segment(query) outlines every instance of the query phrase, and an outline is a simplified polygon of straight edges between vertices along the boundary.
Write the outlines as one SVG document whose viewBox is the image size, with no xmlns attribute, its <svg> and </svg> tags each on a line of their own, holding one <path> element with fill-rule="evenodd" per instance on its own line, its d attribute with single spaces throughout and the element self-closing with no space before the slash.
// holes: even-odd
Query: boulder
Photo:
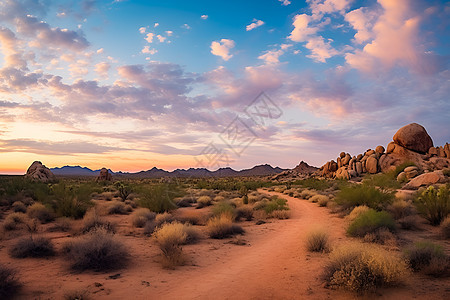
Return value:
<svg viewBox="0 0 450 300">
<path fill-rule="evenodd" d="M 348 173 L 350 178 L 353 178 L 358 176 L 357 172 L 354 170 L 349 170 Z"/>
<path fill-rule="evenodd" d="M 428 134 L 424 127 L 416 123 L 411 123 L 399 129 L 394 135 L 393 139 L 395 143 L 413 151 L 424 154 L 433 146 L 433 142 L 431 138 Z"/>
<path fill-rule="evenodd" d="M 450 159 L 450 144 L 446 143 L 444 147 L 444 151 L 447 159 Z"/>
<path fill-rule="evenodd" d="M 360 160 L 364 157 L 363 156 L 362 154 L 358 154 L 356 158 L 357 160 L 358 161 L 362 161 Z"/>
<path fill-rule="evenodd" d="M 43 182 L 45 183 L 52 182 L 56 181 L 56 176 L 44 165 L 39 161 L 34 161 L 30 167 L 28 169 L 25 175 L 25 178 L 27 178 L 33 181 Z"/>
<path fill-rule="evenodd" d="M 351 156 L 347 153 L 344 157 L 343 159 L 342 157 L 341 163 L 342 161 L 342 166 L 348 165 L 349 161 L 351 160 Z"/>
<path fill-rule="evenodd" d="M 112 177 L 107 168 L 102 168 L 99 173 L 98 178 L 97 176 L 96 181 L 111 181 L 112 179 Z"/>
<path fill-rule="evenodd" d="M 432 169 L 436 169 L 441 170 L 445 168 L 450 168 L 450 159 L 445 158 L 441 157 L 431 157 L 429 160 L 430 168 Z"/>
<path fill-rule="evenodd" d="M 366 161 L 366 168 L 368 173 L 373 174 L 377 173 L 378 171 L 378 160 L 373 156 L 369 156 Z"/>
<path fill-rule="evenodd" d="M 441 145 L 440 147 L 437 148 L 438 156 L 441 157 L 445 158 L 446 156 L 444 149 Z"/>
<path fill-rule="evenodd" d="M 344 158 L 346 154 L 344 153 L 346 152 L 341 152 L 340 154 L 340 158 Z"/>
<path fill-rule="evenodd" d="M 398 174 L 397 179 L 398 182 L 402 182 L 406 181 L 407 177 L 405 172 L 402 172 Z"/>
<path fill-rule="evenodd" d="M 376 147 L 375 152 L 381 154 L 383 154 L 385 152 L 385 148 L 382 146 L 380 145 Z"/>
<path fill-rule="evenodd" d="M 408 166 L 410 167 L 406 167 L 403 171 L 409 173 L 407 172 L 411 172 L 415 170 L 416 171 L 418 171 L 418 168 L 415 166 Z"/>
<path fill-rule="evenodd" d="M 365 156 L 370 156 L 375 153 L 375 150 L 368 149 L 365 154 Z"/>
<path fill-rule="evenodd" d="M 350 177 L 349 173 L 345 167 L 342 167 L 340 168 L 336 171 L 335 178 L 340 179 L 348 179 L 346 180 L 350 179 Z"/>
<path fill-rule="evenodd" d="M 363 173 L 362 163 L 358 161 L 357 163 L 356 161 L 355 168 L 356 166 L 356 171 L 358 174 L 359 175 Z"/>
<path fill-rule="evenodd" d="M 432 156 L 437 156 L 438 154 L 437 148 L 433 147 L 430 147 L 428 151 L 428 155 L 429 154 Z"/>
<path fill-rule="evenodd" d="M 427 186 L 432 185 L 438 183 L 445 183 L 447 180 L 445 176 L 444 175 L 442 170 L 438 170 L 438 171 L 431 172 L 422 174 L 412 179 L 404 188 L 407 189 L 417 189 L 422 186 Z"/>
</svg>

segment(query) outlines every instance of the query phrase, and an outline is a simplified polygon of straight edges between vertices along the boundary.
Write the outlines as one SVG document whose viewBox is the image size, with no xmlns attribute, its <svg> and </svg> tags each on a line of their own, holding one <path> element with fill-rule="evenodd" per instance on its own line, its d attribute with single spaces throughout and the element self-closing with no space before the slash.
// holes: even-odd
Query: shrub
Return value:
<svg viewBox="0 0 450 300">
<path fill-rule="evenodd" d="M 55 253 L 53 245 L 49 239 L 42 237 L 36 237 L 34 238 L 30 237 L 28 238 L 22 238 L 17 241 L 11 249 L 10 247 L 9 253 L 12 257 L 16 258 L 35 257 L 42 257 L 53 256 Z"/>
<path fill-rule="evenodd" d="M 183 196 L 184 193 L 177 184 L 157 184 L 155 185 L 148 185 L 140 188 L 139 195 L 140 195 L 140 199 L 138 203 L 143 207 L 147 208 L 156 213 L 161 213 L 170 211 L 177 208 L 176 204 L 174 202 L 175 198 Z"/>
<path fill-rule="evenodd" d="M 35 203 L 29 207 L 27 213 L 30 218 L 38 219 L 41 223 L 47 223 L 53 221 L 55 217 L 53 213 L 46 207 L 43 204 L 39 203 Z"/>
<path fill-rule="evenodd" d="M 289 219 L 290 217 L 290 211 L 288 210 L 273 210 L 269 215 L 270 218 L 281 219 L 279 220 Z"/>
<path fill-rule="evenodd" d="M 254 210 L 258 210 L 263 209 L 266 213 L 267 214 L 271 214 L 273 211 L 278 210 L 290 210 L 287 206 L 287 200 L 283 199 L 284 198 L 279 198 L 275 196 L 269 201 L 261 201 L 257 203 L 254 207 Z"/>
<path fill-rule="evenodd" d="M 320 201 L 324 202 L 326 204 L 321 206 L 325 206 L 329 199 L 328 196 L 324 195 L 316 194 L 318 195 L 315 195 L 309 198 L 309 202 L 310 201 L 313 203 L 318 203 Z"/>
<path fill-rule="evenodd" d="M 396 220 L 412 215 L 414 212 L 412 205 L 408 202 L 402 199 L 396 199 L 392 204 L 387 207 L 387 210 Z"/>
<path fill-rule="evenodd" d="M 17 201 L 13 203 L 12 206 L 13 211 L 16 212 L 26 213 L 27 208 L 23 202 L 21 201 Z"/>
<path fill-rule="evenodd" d="M 91 201 L 91 195 L 95 192 L 99 192 L 100 190 L 96 183 L 86 183 L 75 185 L 68 186 L 64 181 L 60 183 L 52 186 L 52 189 L 51 189 L 53 200 L 51 204 L 56 213 L 60 216 L 73 218 L 78 219 L 82 218 L 86 212 L 93 204 Z"/>
<path fill-rule="evenodd" d="M 320 197 L 322 198 L 318 199 L 318 205 L 321 207 L 325 207 L 329 204 L 328 203 L 330 200 L 328 196 L 322 195 L 325 197 Z"/>
<path fill-rule="evenodd" d="M 386 191 L 390 189 L 395 190 L 400 188 L 401 186 L 399 182 L 397 180 L 397 176 L 394 176 L 394 172 L 390 172 L 386 173 L 380 173 L 372 175 L 367 175 L 363 181 L 365 185 L 377 187 L 381 189 Z"/>
<path fill-rule="evenodd" d="M 298 180 L 295 181 L 291 184 L 295 185 L 299 185 L 305 188 L 307 188 L 317 190 L 325 190 L 331 186 L 330 183 L 326 180 L 319 179 L 313 178 L 306 178 L 308 179 Z"/>
<path fill-rule="evenodd" d="M 224 201 L 217 203 L 213 206 L 212 211 L 214 216 L 219 216 L 222 214 L 228 214 L 234 216 L 235 214 L 235 207 L 229 202 Z"/>
<path fill-rule="evenodd" d="M 427 241 L 414 243 L 414 246 L 406 250 L 406 254 L 410 264 L 411 268 L 415 271 L 420 271 L 426 274 L 436 276 L 443 276 L 448 275 L 450 266 L 449 259 L 445 254 L 441 246 Z"/>
<path fill-rule="evenodd" d="M 163 266 L 167 268 L 173 268 L 178 265 L 182 265 L 185 260 L 183 256 L 181 245 L 186 243 L 187 237 L 187 233 L 185 232 L 183 224 L 177 222 L 172 223 L 166 223 L 161 226 L 155 233 L 155 237 L 158 244 L 163 254 Z"/>
<path fill-rule="evenodd" d="M 342 188 L 336 195 L 336 202 L 341 205 L 345 208 L 351 208 L 357 206 L 365 205 L 370 208 L 377 209 L 381 209 L 385 207 L 391 203 L 394 197 L 392 193 L 385 192 L 381 191 L 374 187 L 363 184 L 359 184 Z"/>
<path fill-rule="evenodd" d="M 395 247 L 396 245 L 396 239 L 395 237 L 388 229 L 384 228 L 380 228 L 372 232 L 370 232 L 364 235 L 363 240 L 364 242 L 373 243 Z"/>
<path fill-rule="evenodd" d="M 450 189 L 446 186 L 442 185 L 438 190 L 432 186 L 429 187 L 425 190 L 420 193 L 419 194 L 415 201 L 416 206 L 418 210 L 431 224 L 435 226 L 439 225 L 444 218 L 449 214 L 450 210 Z"/>
<path fill-rule="evenodd" d="M 368 210 L 369 212 L 369 207 L 368 207 L 365 205 L 360 205 L 362 206 L 358 206 L 354 207 L 348 216 L 346 216 L 346 219 L 351 222 L 352 221 L 353 221 L 362 214 L 367 212 Z"/>
<path fill-rule="evenodd" d="M 8 231 L 17 229 L 19 224 L 24 224 L 26 223 L 28 218 L 27 217 L 24 213 L 10 213 L 5 219 L 3 223 L 3 228 Z"/>
<path fill-rule="evenodd" d="M 441 230 L 442 234 L 445 239 L 450 239 L 450 217 L 448 217 L 444 219 L 444 220 L 441 224 Z"/>
<path fill-rule="evenodd" d="M 232 236 L 236 234 L 243 234 L 244 232 L 243 228 L 237 225 L 232 223 L 232 216 L 227 214 L 223 214 L 216 217 L 211 218 L 207 223 L 207 227 L 208 233 L 211 238 L 220 239 L 226 238 Z"/>
<path fill-rule="evenodd" d="M 408 268 L 406 262 L 394 253 L 385 250 L 377 246 L 373 245 L 349 244 L 340 247 L 332 251 L 330 255 L 330 261 L 325 267 L 323 278 L 328 285 L 353 291 L 359 292 L 370 291 L 380 287 L 393 285 L 401 282 L 408 274 Z"/>
<path fill-rule="evenodd" d="M 210 196 L 206 196 L 200 196 L 196 201 L 198 205 L 197 208 L 203 208 L 203 207 L 211 205 L 211 203 L 212 201 Z"/>
<path fill-rule="evenodd" d="M 235 220 L 238 221 L 242 219 L 244 219 L 247 221 L 251 221 L 253 218 L 253 211 L 251 207 L 247 205 L 245 205 L 240 207 L 239 207 L 236 209 Z"/>
<path fill-rule="evenodd" d="M 56 221 L 56 222 L 53 226 L 48 228 L 48 231 L 52 232 L 59 231 L 63 232 L 67 232 L 72 228 L 70 220 L 67 218 L 60 218 L 60 219 Z"/>
<path fill-rule="evenodd" d="M 401 228 L 405 230 L 414 230 L 418 229 L 418 224 L 417 215 L 409 215 L 411 216 L 407 216 L 398 220 L 397 221 Z"/>
<path fill-rule="evenodd" d="M 87 233 L 94 230 L 101 228 L 109 232 L 114 233 L 115 233 L 115 224 L 112 223 L 108 221 L 106 221 L 100 218 L 95 209 L 92 209 L 86 213 L 82 221 L 82 229 L 81 229 L 83 233 Z"/>
<path fill-rule="evenodd" d="M 78 238 L 68 243 L 64 247 L 64 251 L 71 265 L 72 269 L 81 271 L 85 270 L 106 271 L 118 269 L 122 267 L 127 263 L 129 254 L 126 249 L 123 243 L 119 241 L 110 233 L 106 229 L 98 228 L 91 231 L 86 235 Z"/>
<path fill-rule="evenodd" d="M 308 200 L 312 197 L 318 194 L 317 193 L 317 192 L 310 190 L 306 189 L 300 192 L 300 198 L 307 200 Z"/>
<path fill-rule="evenodd" d="M 136 210 L 132 216 L 132 223 L 134 227 L 136 227 L 140 228 L 144 227 L 147 222 L 155 219 L 156 215 L 153 211 L 152 213 L 148 208 L 140 208 Z"/>
<path fill-rule="evenodd" d="M 308 251 L 313 252 L 328 252 L 330 249 L 329 241 L 329 237 L 327 233 L 325 231 L 321 230 L 315 230 L 310 232 L 309 232 L 306 238 L 306 247 Z"/>
<path fill-rule="evenodd" d="M 395 228 L 395 223 L 393 219 L 389 213 L 382 211 L 378 212 L 370 208 L 369 210 L 359 215 L 350 225 L 347 230 L 347 233 L 352 236 L 362 237 L 368 233 L 372 233 L 381 228 L 385 228 L 393 232 Z"/>
<path fill-rule="evenodd" d="M 174 221 L 175 220 L 173 216 L 169 213 L 165 212 L 166 213 L 158 214 L 157 214 L 155 218 L 155 222 L 156 226 L 160 226 L 165 223 L 170 223 Z"/>
<path fill-rule="evenodd" d="M 8 299 L 12 298 L 16 294 L 20 287 L 20 284 L 16 275 L 17 274 L 15 270 L 8 267 L 2 264 L 0 264 L 0 299 Z"/>
<path fill-rule="evenodd" d="M 153 221 L 147 221 L 144 226 L 144 234 L 149 235 L 153 234 L 154 230 L 155 232 L 156 227 L 156 223 Z"/>
<path fill-rule="evenodd" d="M 111 201 L 107 207 L 107 210 L 108 214 L 127 214 L 128 212 L 127 208 L 124 202 L 114 200 L 112 201 Z"/>
</svg>

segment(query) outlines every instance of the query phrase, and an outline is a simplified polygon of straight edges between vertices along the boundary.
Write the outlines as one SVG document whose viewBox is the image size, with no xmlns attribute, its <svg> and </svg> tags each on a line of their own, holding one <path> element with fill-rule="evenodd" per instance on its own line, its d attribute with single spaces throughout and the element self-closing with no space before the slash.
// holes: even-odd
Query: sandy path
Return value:
<svg viewBox="0 0 450 300">
<path fill-rule="evenodd" d="M 260 236 L 250 239 L 251 247 L 243 247 L 232 252 L 227 257 L 223 257 L 225 263 L 212 265 L 205 269 L 201 268 L 201 273 L 192 275 L 176 284 L 172 284 L 166 288 L 156 290 L 148 295 L 160 299 L 298 299 L 307 297 L 317 299 L 328 299 L 330 291 L 322 287 L 319 278 L 323 264 L 322 254 L 311 254 L 304 249 L 305 237 L 311 229 L 319 227 L 323 228 L 329 232 L 332 240 L 344 239 L 344 225 L 343 220 L 330 214 L 327 209 L 319 207 L 315 204 L 274 192 L 265 192 L 271 195 L 276 195 L 287 199 L 291 212 L 291 219 L 278 222 L 272 231 Z M 349 295 L 333 292 L 333 300 L 337 297 L 348 298 Z"/>
</svg>

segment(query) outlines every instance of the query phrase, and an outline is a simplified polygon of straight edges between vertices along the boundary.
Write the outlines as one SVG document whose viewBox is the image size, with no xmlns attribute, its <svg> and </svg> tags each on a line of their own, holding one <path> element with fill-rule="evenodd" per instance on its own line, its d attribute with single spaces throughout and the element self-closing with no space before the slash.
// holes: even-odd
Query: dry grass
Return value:
<svg viewBox="0 0 450 300">
<path fill-rule="evenodd" d="M 106 209 L 108 214 L 128 214 L 128 213 L 130 210 L 124 202 L 113 200 L 108 205 Z"/>
<path fill-rule="evenodd" d="M 430 242 L 424 241 L 422 242 L 417 242 L 413 246 L 406 250 L 406 254 L 408 259 L 410 263 L 411 268 L 415 271 L 419 271 L 425 274 L 430 275 L 437 277 L 442 276 L 442 277 L 450 275 L 450 260 L 448 256 L 444 253 L 442 246 Z"/>
<path fill-rule="evenodd" d="M 54 225 L 48 228 L 48 231 L 51 232 L 69 232 L 72 227 L 72 223 L 71 225 L 70 219 L 64 217 L 64 218 L 57 219 L 57 220 Z"/>
<path fill-rule="evenodd" d="M 98 228 L 91 231 L 87 234 L 68 243 L 64 247 L 64 251 L 71 265 L 72 269 L 81 271 L 85 270 L 104 271 L 116 270 L 124 266 L 128 262 L 129 254 L 124 244 L 116 239 L 113 234 L 102 228 Z"/>
<path fill-rule="evenodd" d="M 237 225 L 232 222 L 233 217 L 228 214 L 222 214 L 222 215 L 212 218 L 207 222 L 207 227 L 208 233 L 211 238 L 220 239 L 226 238 L 232 236 L 236 234 L 243 234 L 244 232 L 243 228 Z"/>
<path fill-rule="evenodd" d="M 248 205 L 244 205 L 240 207 L 238 207 L 235 211 L 235 220 L 237 221 L 241 221 L 239 220 L 243 219 L 247 221 L 251 221 L 253 219 L 253 215 L 254 213 L 252 207 Z"/>
<path fill-rule="evenodd" d="M 5 230 L 9 231 L 18 229 L 19 226 L 26 223 L 28 221 L 28 217 L 24 213 L 20 213 L 18 212 L 16 213 L 12 213 L 7 216 L 4 221 L 2 225 L 4 229 Z"/>
<path fill-rule="evenodd" d="M 183 265 L 185 261 L 185 258 L 182 251 L 181 245 L 187 243 L 188 239 L 188 234 L 186 231 L 187 226 L 176 221 L 172 223 L 166 223 L 161 226 L 155 233 L 155 238 L 161 250 L 163 255 L 163 259 L 162 261 L 163 267 L 172 269 L 176 266 Z"/>
<path fill-rule="evenodd" d="M 317 203 L 322 202 L 320 203 L 325 203 L 325 204 L 321 206 L 325 206 L 326 204 L 329 200 L 328 196 L 324 195 L 316 194 L 318 195 L 315 195 L 309 198 L 309 201 L 313 203 Z"/>
<path fill-rule="evenodd" d="M 366 242 L 371 243 L 375 243 L 388 246 L 393 247 L 397 246 L 397 241 L 395 236 L 388 230 L 384 228 L 381 228 L 373 232 L 368 233 L 363 237 L 363 241 Z"/>
<path fill-rule="evenodd" d="M 330 248 L 329 240 L 329 236 L 328 233 L 321 229 L 315 229 L 307 234 L 306 241 L 306 247 L 308 251 L 313 252 L 329 252 Z"/>
<path fill-rule="evenodd" d="M 369 212 L 369 207 L 368 207 L 364 205 L 360 205 L 362 206 L 357 206 L 353 208 L 353 209 L 347 217 L 346 215 L 346 219 L 350 222 L 354 221 L 354 220 L 362 214 L 367 212 L 368 210 Z"/>
<path fill-rule="evenodd" d="M 158 214 L 156 215 L 155 219 L 155 223 L 157 227 L 158 227 L 164 224 L 165 223 L 170 223 L 174 221 L 175 219 L 172 214 L 165 212 L 166 213 Z"/>
<path fill-rule="evenodd" d="M 12 204 L 12 208 L 14 212 L 17 212 L 26 213 L 27 209 L 26 205 L 21 201 L 16 201 Z"/>
<path fill-rule="evenodd" d="M 156 213 L 152 212 L 147 208 L 138 208 L 133 214 L 131 219 L 132 223 L 133 226 L 136 227 L 140 228 L 144 227 L 147 222 L 150 221 L 154 220 L 156 216 Z"/>
<path fill-rule="evenodd" d="M 115 233 L 115 224 L 112 223 L 108 221 L 103 220 L 98 214 L 96 210 L 97 209 L 90 209 L 85 215 L 82 221 L 82 227 L 81 229 L 82 233 L 86 233 L 93 230 L 100 228 L 107 230 L 108 232 Z"/>
<path fill-rule="evenodd" d="M 396 220 L 404 218 L 413 214 L 414 214 L 414 208 L 412 204 L 402 199 L 396 199 L 392 204 L 387 207 L 387 210 Z"/>
<path fill-rule="evenodd" d="M 54 247 L 50 240 L 50 239 L 42 237 L 30 237 L 26 238 L 22 238 L 17 241 L 13 246 L 13 247 L 9 249 L 9 253 L 12 257 L 17 258 L 36 257 L 34 258 L 42 257 L 46 257 L 55 255 Z"/>
<path fill-rule="evenodd" d="M 205 196 L 200 196 L 197 200 L 197 208 L 202 208 L 211 205 L 212 201 L 210 196 L 204 195 Z"/>
<path fill-rule="evenodd" d="M 397 253 L 389 252 L 378 246 L 372 245 L 367 245 L 356 243 L 352 243 L 340 247 L 332 251 L 330 255 L 330 261 L 326 266 L 323 274 L 323 278 L 328 285 L 332 287 L 342 288 L 361 293 L 361 292 L 372 291 L 379 287 L 395 285 L 401 282 L 407 277 L 409 273 L 407 263 Z"/>
<path fill-rule="evenodd" d="M 275 210 L 271 212 L 270 212 L 268 216 L 268 217 L 277 219 L 282 220 L 289 219 L 290 217 L 290 211 L 288 210 Z"/>
<path fill-rule="evenodd" d="M 42 223 L 48 223 L 54 220 L 55 218 L 53 212 L 42 204 L 40 203 L 35 203 L 29 207 L 28 208 L 27 213 L 30 218 L 36 219 L 40 221 Z"/>
<path fill-rule="evenodd" d="M 13 299 L 14 295 L 17 293 L 21 286 L 17 277 L 17 273 L 15 270 L 8 267 L 2 264 L 0 264 L 0 299 Z"/>
<path fill-rule="evenodd" d="M 409 215 L 411 216 L 407 216 L 398 220 L 397 221 L 401 228 L 405 230 L 417 230 L 419 227 L 418 222 L 419 224 L 418 216 L 416 215 Z"/>
<path fill-rule="evenodd" d="M 308 200 L 314 196 L 318 195 L 317 194 L 317 192 L 310 190 L 306 189 L 301 192 L 300 193 L 300 198 Z"/>
</svg>

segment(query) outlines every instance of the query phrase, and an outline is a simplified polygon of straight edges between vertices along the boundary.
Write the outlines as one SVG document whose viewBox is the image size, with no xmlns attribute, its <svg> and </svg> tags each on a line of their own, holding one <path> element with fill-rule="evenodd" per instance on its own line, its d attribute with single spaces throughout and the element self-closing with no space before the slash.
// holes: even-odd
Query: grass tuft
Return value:
<svg viewBox="0 0 450 300">
<path fill-rule="evenodd" d="M 330 248 L 329 241 L 329 236 L 325 231 L 321 230 L 314 230 L 310 232 L 309 232 L 306 238 L 306 247 L 308 251 L 313 252 L 329 252 Z"/>
<path fill-rule="evenodd" d="M 243 234 L 244 232 L 243 228 L 237 225 L 232 223 L 232 216 L 228 214 L 223 214 L 216 217 L 211 218 L 207 223 L 207 227 L 208 233 L 211 238 L 217 239 L 221 239 L 226 238 L 232 236 L 236 234 Z"/>
<path fill-rule="evenodd" d="M 30 237 L 28 238 L 22 238 L 17 241 L 13 246 L 13 247 L 9 249 L 9 253 L 12 257 L 17 258 L 21 258 L 32 257 L 36 258 L 41 257 L 46 257 L 55 255 L 54 246 L 48 238 L 40 237 L 36 237 L 34 238 Z"/>
</svg>

